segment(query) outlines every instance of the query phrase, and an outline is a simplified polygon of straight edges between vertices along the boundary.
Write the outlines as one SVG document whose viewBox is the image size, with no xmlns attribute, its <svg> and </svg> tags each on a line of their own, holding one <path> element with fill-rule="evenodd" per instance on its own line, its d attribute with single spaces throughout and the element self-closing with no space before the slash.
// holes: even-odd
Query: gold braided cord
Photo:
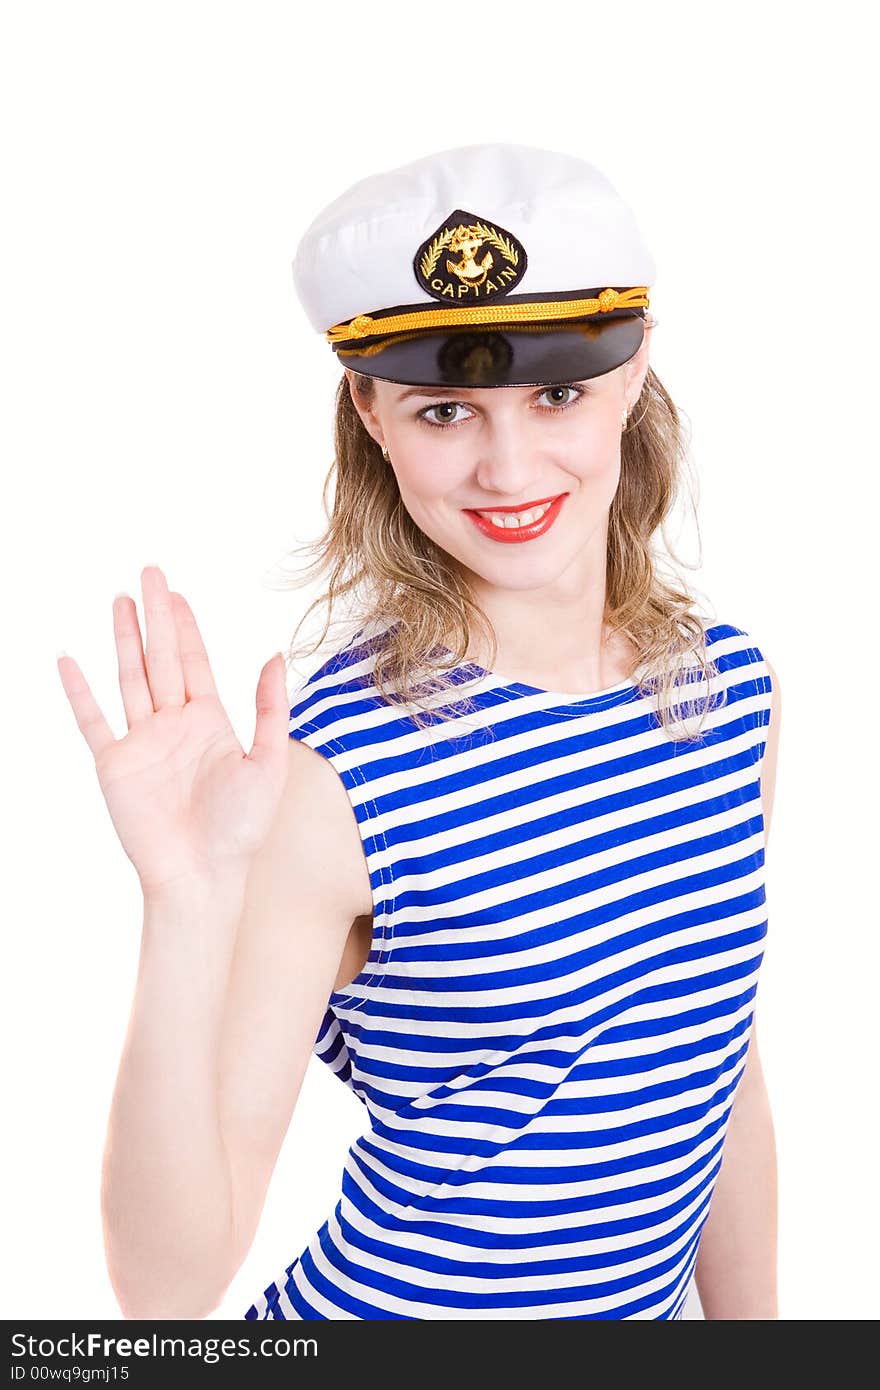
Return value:
<svg viewBox="0 0 880 1390">
<path fill-rule="evenodd" d="M 347 323 L 340 323 L 327 330 L 325 335 L 330 344 L 370 336 L 471 324 L 477 325 L 574 319 L 624 308 L 648 307 L 648 287 L 640 286 L 620 291 L 608 287 L 596 298 L 501 303 L 423 310 L 375 318 L 367 314 L 359 314 Z"/>
<path fill-rule="evenodd" d="M 600 330 L 595 323 L 588 321 L 574 321 L 567 324 L 502 324 L 503 331 L 507 335 L 519 332 L 526 332 L 531 336 L 543 333 L 558 333 L 560 328 L 577 333 L 584 337 L 596 336 Z M 421 337 L 420 332 L 413 332 L 396 335 L 371 343 L 358 346 L 345 347 L 337 349 L 344 357 L 369 357 L 379 355 L 388 348 Z M 492 325 L 474 325 L 474 332 L 484 332 L 497 331 Z"/>
</svg>

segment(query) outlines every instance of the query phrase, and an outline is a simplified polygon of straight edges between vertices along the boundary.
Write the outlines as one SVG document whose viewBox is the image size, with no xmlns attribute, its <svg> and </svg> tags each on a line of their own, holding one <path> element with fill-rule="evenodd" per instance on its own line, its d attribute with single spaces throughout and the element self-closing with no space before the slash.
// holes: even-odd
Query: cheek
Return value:
<svg viewBox="0 0 880 1390">
<path fill-rule="evenodd" d="M 620 436 L 613 419 L 591 421 L 591 427 L 580 434 L 576 446 L 566 450 L 565 465 L 573 475 L 586 484 L 600 485 L 605 484 L 615 485 L 619 476 L 621 459 Z"/>
<path fill-rule="evenodd" d="M 467 485 L 468 473 L 461 460 L 456 461 L 453 450 L 423 448 L 417 452 L 406 454 L 399 451 L 394 460 L 395 473 L 402 499 L 410 512 L 430 512 L 462 491 Z"/>
</svg>

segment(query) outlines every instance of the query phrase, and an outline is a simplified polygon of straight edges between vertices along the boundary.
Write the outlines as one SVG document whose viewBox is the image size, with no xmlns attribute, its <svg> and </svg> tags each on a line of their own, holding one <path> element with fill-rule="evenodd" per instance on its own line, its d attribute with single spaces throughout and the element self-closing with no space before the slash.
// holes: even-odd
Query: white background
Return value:
<svg viewBox="0 0 880 1390">
<path fill-rule="evenodd" d="M 779 1149 L 781 1317 L 790 1320 L 876 1317 L 877 1168 L 876 355 L 876 126 L 874 53 L 861 4 L 662 4 L 443 7 L 394 4 L 63 3 L 5 5 L 0 55 L 2 154 L 2 334 L 4 831 L 4 1317 L 119 1317 L 103 1260 L 99 1189 L 104 1130 L 133 988 L 141 924 L 138 882 L 116 836 L 55 668 L 59 648 L 75 655 L 118 736 L 125 733 L 110 616 L 116 590 L 139 594 L 140 567 L 155 561 L 195 607 L 222 696 L 246 749 L 253 736 L 255 686 L 263 661 L 288 642 L 308 596 L 271 586 L 276 563 L 322 525 L 320 493 L 330 461 L 335 359 L 300 311 L 289 268 L 299 236 L 320 208 L 358 178 L 451 145 L 501 138 L 565 150 L 598 163 L 632 205 L 657 262 L 652 363 L 690 424 L 699 518 L 676 538 L 717 618 L 748 629 L 777 671 L 784 703 L 777 789 L 768 856 L 769 933 L 759 994 L 759 1030 Z M 216 1315 L 235 1318 L 304 1245 L 335 1205 L 345 1149 L 367 1122 L 361 1104 L 313 1058 L 253 1247 Z"/>
</svg>

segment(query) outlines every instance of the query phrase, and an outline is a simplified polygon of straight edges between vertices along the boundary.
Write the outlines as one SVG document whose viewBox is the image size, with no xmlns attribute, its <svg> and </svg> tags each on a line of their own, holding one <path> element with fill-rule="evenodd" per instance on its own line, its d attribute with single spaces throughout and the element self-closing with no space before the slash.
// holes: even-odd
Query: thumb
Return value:
<svg viewBox="0 0 880 1390">
<path fill-rule="evenodd" d="M 256 725 L 253 744 L 248 756 L 255 761 L 269 762 L 277 759 L 286 746 L 290 715 L 287 696 L 284 658 L 281 652 L 277 652 L 263 666 L 256 690 Z"/>
</svg>

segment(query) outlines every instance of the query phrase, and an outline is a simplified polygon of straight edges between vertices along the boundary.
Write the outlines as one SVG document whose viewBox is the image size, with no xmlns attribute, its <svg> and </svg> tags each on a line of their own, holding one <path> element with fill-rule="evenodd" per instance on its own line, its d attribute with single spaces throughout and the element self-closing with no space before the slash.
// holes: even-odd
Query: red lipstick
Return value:
<svg viewBox="0 0 880 1390">
<path fill-rule="evenodd" d="M 466 514 L 470 516 L 479 530 L 493 540 L 505 543 L 519 543 L 537 538 L 545 533 L 552 525 L 558 516 L 565 498 L 569 494 L 564 493 L 552 498 L 544 498 L 518 506 L 494 507 L 482 509 L 488 512 L 503 514 L 521 514 L 535 507 L 550 503 L 545 513 L 537 520 L 525 526 L 519 527 L 499 527 L 486 517 L 471 509 L 465 509 Z"/>
</svg>

